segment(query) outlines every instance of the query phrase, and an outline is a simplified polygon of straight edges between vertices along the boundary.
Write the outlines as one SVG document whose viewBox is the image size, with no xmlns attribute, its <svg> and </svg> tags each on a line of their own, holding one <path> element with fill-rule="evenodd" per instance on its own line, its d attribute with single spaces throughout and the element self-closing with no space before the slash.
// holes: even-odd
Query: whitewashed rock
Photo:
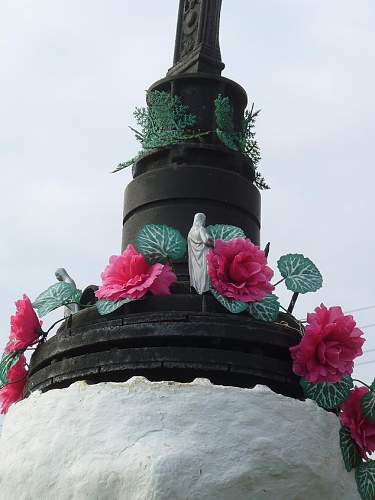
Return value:
<svg viewBox="0 0 375 500">
<path fill-rule="evenodd" d="M 359 500 L 353 475 L 344 470 L 338 442 L 339 425 L 336 417 L 320 409 L 312 402 L 301 402 L 277 395 L 267 389 L 257 388 L 252 390 L 215 386 L 201 379 L 189 384 L 161 382 L 153 384 L 142 378 L 135 378 L 126 383 L 105 383 L 91 385 L 81 382 L 62 390 L 54 390 L 44 394 L 37 393 L 12 407 L 5 420 L 0 445 L 0 500 L 297 500 Z"/>
</svg>

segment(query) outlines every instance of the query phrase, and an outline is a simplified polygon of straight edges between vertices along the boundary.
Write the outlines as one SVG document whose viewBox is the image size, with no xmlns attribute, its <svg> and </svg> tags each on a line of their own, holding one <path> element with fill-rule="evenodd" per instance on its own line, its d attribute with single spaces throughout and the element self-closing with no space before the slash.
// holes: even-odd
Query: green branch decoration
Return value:
<svg viewBox="0 0 375 500">
<path fill-rule="evenodd" d="M 144 156 L 153 150 L 181 143 L 202 141 L 205 136 L 209 136 L 215 132 L 220 141 L 227 147 L 232 150 L 241 152 L 251 160 L 255 170 L 255 183 L 258 188 L 263 190 L 269 188 L 264 178 L 257 169 L 261 159 L 260 148 L 256 139 L 255 128 L 256 120 L 261 110 L 254 111 L 254 103 L 250 110 L 246 110 L 239 130 L 235 130 L 232 105 L 229 97 L 218 95 L 214 102 L 216 125 L 216 130 L 201 131 L 196 129 L 197 117 L 189 112 L 189 107 L 183 103 L 181 98 L 168 92 L 153 90 L 146 93 L 147 107 L 137 107 L 133 114 L 138 128 L 130 127 L 135 136 L 136 140 L 140 142 L 142 148 L 136 156 L 125 162 L 120 163 L 113 171 L 115 173 L 133 165 Z"/>
<path fill-rule="evenodd" d="M 242 122 L 240 130 L 236 131 L 234 126 L 233 111 L 230 99 L 219 94 L 214 103 L 215 107 L 216 127 L 216 135 L 222 143 L 230 149 L 241 152 L 252 161 L 255 171 L 255 183 L 258 188 L 266 191 L 269 187 L 261 173 L 257 170 L 261 159 L 260 148 L 256 139 L 256 135 L 254 130 L 257 118 L 261 110 L 254 111 L 254 103 L 250 110 L 246 110 Z"/>
<path fill-rule="evenodd" d="M 235 131 L 234 124 L 233 111 L 231 103 L 229 97 L 224 97 L 220 94 L 215 100 L 214 104 L 215 104 L 216 132 L 217 136 L 224 145 L 231 149 L 235 151 L 240 151 L 240 134 Z"/>
<path fill-rule="evenodd" d="M 142 144 L 142 149 L 137 156 L 127 162 L 119 164 L 113 172 L 117 172 L 132 165 L 143 156 L 152 150 L 198 139 L 208 134 L 195 131 L 197 119 L 195 115 L 190 114 L 188 106 L 184 105 L 180 97 L 167 92 L 154 90 L 147 92 L 147 107 L 136 108 L 134 112 L 134 117 L 140 130 L 129 127 L 134 132 L 136 139 Z"/>
</svg>

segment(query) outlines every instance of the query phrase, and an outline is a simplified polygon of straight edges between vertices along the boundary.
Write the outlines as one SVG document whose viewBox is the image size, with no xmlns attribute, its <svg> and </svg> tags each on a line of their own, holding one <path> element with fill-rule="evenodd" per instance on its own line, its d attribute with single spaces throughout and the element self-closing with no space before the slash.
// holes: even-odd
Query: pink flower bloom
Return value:
<svg viewBox="0 0 375 500">
<path fill-rule="evenodd" d="M 140 299 L 149 291 L 155 295 L 170 295 L 170 285 L 176 281 L 176 277 L 171 268 L 168 264 L 148 264 L 143 256 L 136 251 L 132 244 L 128 246 L 121 256 L 111 256 L 109 260 L 109 264 L 101 275 L 102 281 L 102 285 L 96 293 L 97 297 L 102 300 L 113 301 L 117 301 L 125 299 Z"/>
<path fill-rule="evenodd" d="M 263 251 L 261 250 L 248 240 L 244 239 L 235 239 L 227 242 L 220 240 L 216 241 L 214 249 L 210 251 L 207 258 L 208 262 L 208 271 L 212 286 L 219 293 L 223 296 L 232 299 L 243 302 L 253 302 L 260 301 L 272 292 L 274 288 L 269 282 L 273 275 L 273 271 L 267 266 L 267 260 Z"/>
<path fill-rule="evenodd" d="M 355 387 L 351 392 L 348 399 L 341 405 L 339 417 L 342 425 L 350 431 L 352 439 L 354 440 L 358 447 L 361 455 L 364 459 L 368 459 L 367 455 L 375 451 L 375 423 L 363 416 L 360 405 L 363 397 L 369 392 L 368 388 L 364 387 L 359 388 Z"/>
<path fill-rule="evenodd" d="M 313 383 L 320 383 L 324 382 L 335 383 L 344 377 L 351 374 L 353 370 L 353 360 L 358 356 L 362 355 L 362 346 L 365 341 L 361 336 L 363 332 L 356 327 L 356 323 L 351 315 L 344 316 L 341 307 L 332 307 L 328 309 L 323 304 L 315 309 L 315 313 L 308 314 L 307 318 L 308 322 L 304 336 L 300 344 L 290 349 L 293 362 L 293 371 L 307 381 Z"/>
<path fill-rule="evenodd" d="M 11 316 L 11 331 L 9 341 L 6 347 L 6 352 L 15 352 L 13 351 L 24 349 L 35 342 L 40 335 L 41 326 L 42 322 L 40 322 L 32 306 L 30 299 L 25 294 L 22 299 L 16 302 L 16 306 L 17 310 L 15 315 Z"/>
<path fill-rule="evenodd" d="M 9 409 L 12 404 L 17 402 L 23 399 L 24 388 L 26 383 L 27 375 L 27 371 L 25 367 L 26 361 L 24 355 L 21 355 L 17 363 L 9 370 L 8 375 L 8 384 L 3 387 L 0 391 L 0 413 L 5 414 Z"/>
</svg>

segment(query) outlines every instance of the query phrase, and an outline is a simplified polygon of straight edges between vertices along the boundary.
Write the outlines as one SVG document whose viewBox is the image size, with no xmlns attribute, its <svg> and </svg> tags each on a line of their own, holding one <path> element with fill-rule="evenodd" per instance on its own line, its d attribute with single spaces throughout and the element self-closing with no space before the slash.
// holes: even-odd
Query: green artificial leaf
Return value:
<svg viewBox="0 0 375 500">
<path fill-rule="evenodd" d="M 212 238 L 216 241 L 217 240 L 229 241 L 235 239 L 246 239 L 246 236 L 243 230 L 235 226 L 229 225 L 218 224 L 216 225 L 212 225 L 207 227 L 207 231 Z"/>
<path fill-rule="evenodd" d="M 260 172 L 256 172 L 255 175 L 255 185 L 261 190 L 269 190 L 270 188 L 270 186 L 266 183 L 265 179 Z"/>
<path fill-rule="evenodd" d="M 355 476 L 358 489 L 362 500 L 374 500 L 375 494 L 375 461 L 371 460 L 365 462 L 358 466 L 355 472 Z"/>
<path fill-rule="evenodd" d="M 175 229 L 166 225 L 148 224 L 141 229 L 136 236 L 135 243 L 137 249 L 147 260 L 155 262 L 175 261 L 183 258 L 186 253 L 187 247 L 187 243 L 185 239 L 178 230 Z"/>
<path fill-rule="evenodd" d="M 361 403 L 361 408 L 362 414 L 370 420 L 374 422 L 375 422 L 375 381 L 374 381 L 371 386 L 371 390 L 362 398 Z"/>
<path fill-rule="evenodd" d="M 238 134 L 230 132 L 228 132 L 218 129 L 216 129 L 216 133 L 220 141 L 226 146 L 231 149 L 235 151 L 239 151 L 238 140 Z"/>
<path fill-rule="evenodd" d="M 8 383 L 8 373 L 11 368 L 18 362 L 22 353 L 20 352 L 12 352 L 10 353 L 4 353 L 0 362 L 0 388 L 4 386 Z"/>
<path fill-rule="evenodd" d="M 141 132 L 135 131 L 136 137 L 142 144 L 144 150 L 148 150 L 163 147 L 182 142 L 186 139 L 186 135 L 196 124 L 197 120 L 196 116 L 189 114 L 189 110 L 188 106 L 184 105 L 180 97 L 164 91 L 155 90 L 147 92 L 147 108 L 135 108 L 134 116 L 141 129 Z"/>
<path fill-rule="evenodd" d="M 231 312 L 231 313 L 238 314 L 246 310 L 248 306 L 248 304 L 230 299 L 223 296 L 219 294 L 216 290 L 211 287 L 210 291 L 218 302 Z"/>
<path fill-rule="evenodd" d="M 261 301 L 250 303 L 249 306 L 249 312 L 255 319 L 267 322 L 271 322 L 276 321 L 278 317 L 280 304 L 279 303 L 278 296 L 271 294 Z"/>
<path fill-rule="evenodd" d="M 153 90 L 146 93 L 147 107 L 136 108 L 133 114 L 139 128 L 139 130 L 129 127 L 134 133 L 137 140 L 141 143 L 142 147 L 141 151 L 133 158 L 128 161 L 119 164 L 113 172 L 117 172 L 134 164 L 146 154 L 153 150 L 189 141 L 200 141 L 202 137 L 207 135 L 211 132 L 203 132 L 194 130 L 197 122 L 197 117 L 189 113 L 189 107 L 183 103 L 182 98 L 169 92 Z"/>
<path fill-rule="evenodd" d="M 239 138 L 240 149 L 242 153 L 249 157 L 252 161 L 253 165 L 256 171 L 261 158 L 260 148 L 256 139 L 256 134 L 254 130 L 257 117 L 259 116 L 260 110 L 254 111 L 254 104 L 253 102 L 251 109 L 245 111 L 240 133 Z"/>
<path fill-rule="evenodd" d="M 214 102 L 215 107 L 216 129 L 216 133 L 220 141 L 229 148 L 236 151 L 240 150 L 239 145 L 239 134 L 234 130 L 233 109 L 229 97 L 223 97 L 220 93 Z"/>
<path fill-rule="evenodd" d="M 227 132 L 234 132 L 233 109 L 229 97 L 225 97 L 219 94 L 214 102 L 216 123 L 217 129 Z"/>
<path fill-rule="evenodd" d="M 80 299 L 82 294 L 81 290 L 76 289 L 72 284 L 64 282 L 57 282 L 39 295 L 33 303 L 33 306 L 38 312 L 39 317 L 42 317 L 61 306 L 75 303 L 79 304 Z"/>
<path fill-rule="evenodd" d="M 118 309 L 122 306 L 132 301 L 134 299 L 123 299 L 125 300 L 115 301 L 102 301 L 100 300 L 96 302 L 96 306 L 98 311 L 100 315 L 106 315 L 111 313 Z"/>
<path fill-rule="evenodd" d="M 312 399 L 321 407 L 328 410 L 336 408 L 344 402 L 348 397 L 353 385 L 352 377 L 348 376 L 336 383 L 324 383 L 314 384 L 301 379 L 300 384 L 302 387 L 306 398 Z"/>
<path fill-rule="evenodd" d="M 349 472 L 354 468 L 358 466 L 361 462 L 361 457 L 357 446 L 353 440 L 349 431 L 345 427 L 341 427 L 339 432 L 340 440 L 340 446 L 345 466 L 346 470 Z"/>
<path fill-rule="evenodd" d="M 304 294 L 308 292 L 314 292 L 321 288 L 322 284 L 322 275 L 312 261 L 301 254 L 288 254 L 280 258 L 277 264 L 281 274 L 285 280 L 286 287 L 293 292 Z"/>
</svg>

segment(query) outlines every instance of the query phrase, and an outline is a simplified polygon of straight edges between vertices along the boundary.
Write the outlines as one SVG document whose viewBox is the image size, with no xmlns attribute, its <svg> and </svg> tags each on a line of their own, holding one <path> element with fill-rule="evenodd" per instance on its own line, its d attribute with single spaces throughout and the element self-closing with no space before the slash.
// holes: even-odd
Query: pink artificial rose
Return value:
<svg viewBox="0 0 375 500">
<path fill-rule="evenodd" d="M 143 256 L 136 251 L 132 244 L 128 246 L 121 256 L 111 256 L 109 260 L 109 264 L 101 275 L 102 281 L 102 285 L 96 293 L 97 299 L 109 301 L 119 301 L 125 299 L 129 299 L 136 300 L 141 298 L 149 291 L 155 295 L 170 295 L 170 285 L 176 281 L 176 276 L 168 264 L 148 264 Z"/>
<path fill-rule="evenodd" d="M 8 411 L 10 406 L 15 403 L 23 399 L 24 388 L 26 383 L 27 375 L 27 371 L 25 367 L 26 363 L 25 355 L 21 355 L 19 359 L 15 365 L 11 367 L 8 373 L 8 384 L 3 387 L 0 391 L 0 413 L 4 414 Z"/>
<path fill-rule="evenodd" d="M 342 425 L 350 431 L 352 438 L 357 445 L 362 458 L 366 460 L 368 459 L 367 454 L 370 454 L 375 451 L 375 423 L 366 418 L 361 411 L 361 399 L 369 392 L 369 388 L 363 387 L 360 388 L 356 387 L 351 391 L 348 399 L 341 405 L 339 417 Z"/>
<path fill-rule="evenodd" d="M 17 350 L 22 350 L 35 343 L 41 333 L 41 326 L 42 322 L 40 322 L 32 306 L 30 299 L 25 294 L 22 299 L 16 302 L 16 306 L 17 310 L 15 315 L 11 316 L 11 331 L 9 341 L 6 347 L 6 353 L 13 352 Z"/>
<path fill-rule="evenodd" d="M 216 240 L 214 249 L 210 251 L 207 258 L 208 264 L 208 272 L 213 288 L 222 296 L 242 302 L 255 302 L 260 301 L 270 294 L 274 290 L 274 286 L 269 283 L 273 276 L 273 272 L 267 265 L 267 260 L 264 252 L 247 239 L 236 239 L 229 241 Z"/>
<path fill-rule="evenodd" d="M 365 341 L 362 337 L 363 333 L 360 329 L 356 328 L 356 324 L 351 315 L 344 315 L 340 307 L 332 307 L 328 309 L 323 304 L 316 308 L 314 313 L 308 314 L 307 318 L 308 324 L 300 344 L 289 349 L 293 360 L 293 372 L 307 381 L 313 383 L 320 383 L 324 382 L 335 383 L 352 373 L 354 365 L 353 360 L 358 356 L 362 355 L 362 346 Z"/>
</svg>

